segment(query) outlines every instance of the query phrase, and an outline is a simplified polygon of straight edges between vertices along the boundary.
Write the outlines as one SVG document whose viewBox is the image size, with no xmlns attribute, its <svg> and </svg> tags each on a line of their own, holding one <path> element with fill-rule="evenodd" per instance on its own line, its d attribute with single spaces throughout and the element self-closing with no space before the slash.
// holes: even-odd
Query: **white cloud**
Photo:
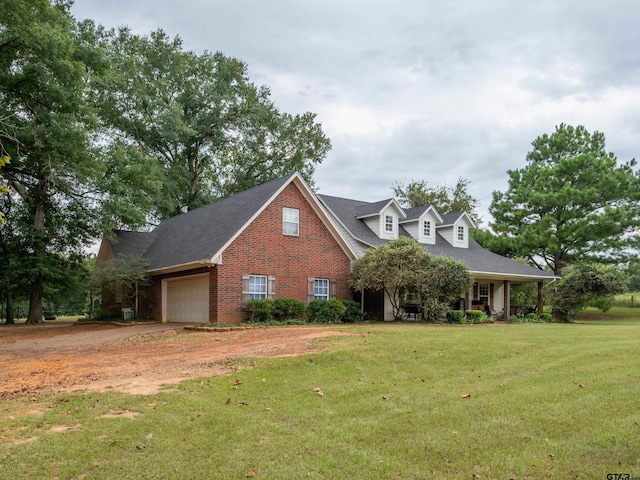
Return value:
<svg viewBox="0 0 640 480">
<path fill-rule="evenodd" d="M 91 18 L 110 27 L 127 23 L 138 34 L 161 27 L 171 35 L 180 34 L 187 49 L 221 51 L 247 61 L 252 81 L 270 86 L 275 104 L 289 113 L 315 112 L 334 145 L 326 161 L 317 169 L 316 184 L 323 193 L 372 200 L 390 197 L 392 182 L 425 178 L 431 185 L 452 184 L 460 177 L 471 180 L 471 193 L 480 199 L 486 221 L 492 191 L 507 188 L 507 170 L 523 167 L 532 140 L 563 122 L 605 132 L 608 148 L 624 161 L 639 156 L 640 96 L 640 4 L 626 0 L 543 0 L 528 3 L 499 0 L 480 2 L 469 0 L 407 0 L 399 3 L 390 0 L 301 2 L 294 0 L 260 1 L 185 0 L 177 4 L 168 0 L 111 1 L 81 0 L 71 10 L 80 18 Z"/>
</svg>

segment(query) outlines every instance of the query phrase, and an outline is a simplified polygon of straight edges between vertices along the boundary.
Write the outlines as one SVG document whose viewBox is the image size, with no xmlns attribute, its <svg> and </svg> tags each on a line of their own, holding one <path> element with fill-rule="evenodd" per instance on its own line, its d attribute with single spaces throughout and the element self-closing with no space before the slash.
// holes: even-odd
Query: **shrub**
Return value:
<svg viewBox="0 0 640 480">
<path fill-rule="evenodd" d="M 482 317 L 486 317 L 483 311 L 479 310 L 468 310 L 464 312 L 467 319 L 467 323 L 482 323 Z"/>
<path fill-rule="evenodd" d="M 310 302 L 307 308 L 307 316 L 310 323 L 316 323 L 320 324 L 325 323 L 335 323 L 339 322 L 346 312 L 347 307 L 339 300 L 332 300 L 328 301 L 322 300 L 315 300 Z"/>
<path fill-rule="evenodd" d="M 509 323 L 522 323 L 523 319 L 515 315 L 511 315 L 509 318 Z"/>
<path fill-rule="evenodd" d="M 547 313 L 543 313 L 539 315 L 539 320 L 542 322 L 549 322 L 553 319 L 552 318 L 551 314 Z"/>
<path fill-rule="evenodd" d="M 276 321 L 283 321 L 295 319 L 300 319 L 304 317 L 306 307 L 304 303 L 295 299 L 283 298 L 274 299 L 274 307 L 273 316 Z"/>
<path fill-rule="evenodd" d="M 446 313 L 447 321 L 450 323 L 455 323 L 462 324 L 466 323 L 466 319 L 465 312 L 461 310 L 451 310 Z"/>
<path fill-rule="evenodd" d="M 257 322 L 262 323 L 273 321 L 275 308 L 275 301 L 272 299 L 262 299 L 260 300 L 249 300 L 247 307 L 249 311 L 247 321 L 251 323 Z"/>
<path fill-rule="evenodd" d="M 596 308 L 603 312 L 606 312 L 610 310 L 614 304 L 615 298 L 614 296 L 609 296 L 605 297 L 597 297 L 592 299 L 588 304 L 588 306 Z"/>
<path fill-rule="evenodd" d="M 527 323 L 539 323 L 539 318 L 535 313 L 531 313 L 525 316 L 523 321 Z"/>
<path fill-rule="evenodd" d="M 364 318 L 364 314 L 361 310 L 360 304 L 354 301 L 348 300 L 340 300 L 345 307 L 345 311 L 341 319 L 345 323 L 353 323 L 362 321 Z"/>
</svg>

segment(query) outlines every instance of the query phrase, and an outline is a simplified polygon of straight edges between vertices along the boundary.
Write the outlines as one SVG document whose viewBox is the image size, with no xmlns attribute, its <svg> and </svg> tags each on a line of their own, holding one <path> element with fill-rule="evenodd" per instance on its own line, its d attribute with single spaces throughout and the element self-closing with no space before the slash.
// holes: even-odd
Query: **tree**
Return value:
<svg viewBox="0 0 640 480">
<path fill-rule="evenodd" d="M 626 292 L 627 281 L 626 277 L 616 266 L 593 263 L 576 263 L 565 268 L 564 275 L 557 286 L 553 301 L 553 310 L 557 319 L 567 322 L 572 321 L 584 307 L 592 302 Z"/>
<path fill-rule="evenodd" d="M 9 162 L 10 158 L 7 156 L 3 156 L 5 157 L 0 157 L 0 168 L 4 165 Z M 4 186 L 0 184 L 0 195 L 9 193 L 10 191 L 9 189 Z M 5 219 L 4 220 L 4 215 L 2 210 L 0 210 L 0 224 L 4 223 Z M 0 175 L 0 181 L 4 178 Z"/>
<path fill-rule="evenodd" d="M 85 28 L 101 41 L 108 54 L 109 74 L 94 77 L 92 82 L 94 103 L 100 107 L 100 117 L 106 129 L 104 139 L 113 150 L 130 154 L 137 149 L 139 157 L 159 167 L 158 178 L 162 187 L 160 194 L 153 196 L 153 217 L 162 220 L 293 171 L 299 171 L 310 184 L 315 165 L 323 160 L 331 146 L 311 112 L 294 116 L 280 112 L 270 101 L 268 88 L 254 86 L 248 79 L 246 63 L 222 54 L 206 52 L 200 55 L 184 50 L 179 36 L 171 40 L 161 29 L 146 36 L 133 35 L 127 28 L 106 32 L 85 23 Z"/>
<path fill-rule="evenodd" d="M 383 290 L 391 303 L 394 317 L 400 317 L 401 300 L 404 293 L 414 292 L 428 317 L 435 318 L 442 309 L 442 304 L 448 303 L 470 286 L 471 282 L 468 269 L 460 262 L 440 257 L 434 259 L 417 241 L 409 237 L 402 237 L 367 251 L 364 256 L 354 262 L 349 284 L 358 292 L 367 288 L 373 291 Z"/>
<path fill-rule="evenodd" d="M 525 257 L 541 269 L 548 268 L 559 276 L 565 267 L 575 259 L 587 258 L 605 260 L 615 260 L 623 257 L 626 248 L 637 245 L 640 222 L 638 211 L 640 196 L 640 175 L 633 170 L 635 159 L 619 166 L 615 156 L 605 151 L 605 136 L 599 132 L 590 133 L 582 126 L 574 127 L 562 124 L 550 135 L 545 134 L 533 141 L 533 150 L 528 153 L 526 167 L 508 171 L 510 188 L 505 192 L 494 192 L 490 211 L 494 218 L 493 230 L 511 239 L 516 254 Z"/>
<path fill-rule="evenodd" d="M 80 250 L 98 231 L 91 227 L 96 225 L 91 185 L 99 175 L 100 164 L 90 153 L 90 132 L 94 125 L 91 107 L 86 103 L 85 88 L 88 76 L 88 62 L 92 54 L 76 35 L 75 22 L 69 11 L 71 3 L 60 0 L 51 3 L 47 0 L 0 0 L 0 93 L 0 151 L 11 157 L 11 163 L 5 165 L 3 173 L 12 191 L 12 202 L 21 203 L 19 220 L 14 223 L 23 235 L 23 251 L 28 261 L 19 265 L 24 275 L 31 280 L 28 323 L 42 322 L 42 299 L 47 278 L 57 267 L 53 254 L 61 255 Z"/>
<path fill-rule="evenodd" d="M 424 180 L 413 180 L 406 185 L 396 181 L 392 186 L 393 191 L 396 198 L 401 205 L 406 208 L 410 208 L 424 206 L 432 206 L 440 213 L 467 212 L 471 217 L 476 225 L 480 225 L 481 220 L 477 212 L 479 205 L 479 201 L 468 193 L 467 189 L 470 184 L 469 180 L 459 178 L 455 187 L 440 186 L 434 187 L 428 187 L 428 182 Z"/>
<path fill-rule="evenodd" d="M 150 278 L 148 274 L 148 261 L 142 257 L 123 255 L 107 262 L 94 270 L 91 279 L 91 290 L 99 290 L 105 287 L 114 290 L 120 290 L 123 294 L 123 298 L 127 299 L 128 304 L 133 310 L 137 316 L 139 308 L 139 287 L 149 285 L 150 283 Z"/>
</svg>

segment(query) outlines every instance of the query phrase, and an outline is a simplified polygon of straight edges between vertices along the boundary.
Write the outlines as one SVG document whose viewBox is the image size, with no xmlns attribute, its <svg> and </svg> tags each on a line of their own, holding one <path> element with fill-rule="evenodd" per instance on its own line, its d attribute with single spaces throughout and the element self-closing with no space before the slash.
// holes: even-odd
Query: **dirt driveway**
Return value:
<svg viewBox="0 0 640 480">
<path fill-rule="evenodd" d="M 346 334 L 341 327 L 305 326 L 241 329 L 219 332 L 186 330 L 184 324 L 154 324 L 127 326 L 85 324 L 0 326 L 0 397 L 80 390 L 102 391 L 109 389 L 129 393 L 149 394 L 157 392 L 163 385 L 201 376 L 229 373 L 237 369 L 241 358 L 297 355 L 320 350 L 316 339 L 334 335 Z"/>
</svg>

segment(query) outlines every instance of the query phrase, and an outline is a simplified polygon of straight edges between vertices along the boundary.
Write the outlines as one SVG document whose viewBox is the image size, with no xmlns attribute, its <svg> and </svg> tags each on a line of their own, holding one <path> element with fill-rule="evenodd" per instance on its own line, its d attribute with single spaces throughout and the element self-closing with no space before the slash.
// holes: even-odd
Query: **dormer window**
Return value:
<svg viewBox="0 0 640 480">
<path fill-rule="evenodd" d="M 426 237 L 431 237 L 431 231 L 432 227 L 431 225 L 431 221 L 427 220 L 423 221 L 423 236 Z"/>
<path fill-rule="evenodd" d="M 457 229 L 457 240 L 462 242 L 465 238 L 465 231 L 464 226 L 458 226 Z"/>
<path fill-rule="evenodd" d="M 389 215 L 385 215 L 385 224 L 384 226 L 385 232 L 389 233 L 393 233 L 393 216 Z"/>
</svg>

